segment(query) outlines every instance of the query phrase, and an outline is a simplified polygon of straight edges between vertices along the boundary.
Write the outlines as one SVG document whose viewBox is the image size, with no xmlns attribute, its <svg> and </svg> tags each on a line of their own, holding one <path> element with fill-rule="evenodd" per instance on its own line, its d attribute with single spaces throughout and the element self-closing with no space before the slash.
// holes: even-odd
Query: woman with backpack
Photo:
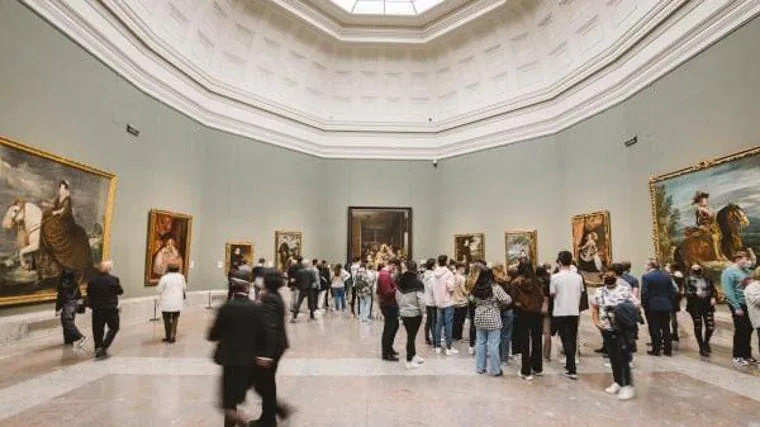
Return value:
<svg viewBox="0 0 760 427">
<path fill-rule="evenodd" d="M 501 332 L 502 326 L 501 309 L 511 303 L 511 298 L 498 284 L 493 283 L 491 271 L 481 264 L 476 264 L 471 267 L 480 270 L 477 280 L 471 292 L 475 305 L 474 323 L 476 330 L 476 347 L 475 351 L 476 371 L 480 374 L 487 373 L 492 376 L 499 376 L 503 375 L 501 368 L 500 352 Z M 490 365 L 487 372 L 487 363 L 490 359 Z"/>
<path fill-rule="evenodd" d="M 345 296 L 346 290 L 346 280 L 350 277 L 349 273 L 345 270 L 341 264 L 336 264 L 333 269 L 331 280 L 331 288 L 334 298 L 335 312 L 344 312 L 346 309 L 346 300 Z"/>
</svg>

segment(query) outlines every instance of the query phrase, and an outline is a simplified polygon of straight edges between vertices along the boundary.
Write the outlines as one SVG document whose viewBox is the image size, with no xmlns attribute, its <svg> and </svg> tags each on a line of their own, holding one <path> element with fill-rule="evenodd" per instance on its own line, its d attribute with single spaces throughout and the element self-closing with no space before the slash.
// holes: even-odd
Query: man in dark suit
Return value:
<svg viewBox="0 0 760 427">
<path fill-rule="evenodd" d="M 673 302 L 675 298 L 676 290 L 672 278 L 666 273 L 661 270 L 659 264 L 656 260 L 650 259 L 647 265 L 647 272 L 641 279 L 641 301 L 649 327 L 649 331 L 652 342 L 652 350 L 646 353 L 655 356 L 660 356 L 661 346 L 664 346 L 663 351 L 666 356 L 672 356 L 672 337 L 670 327 L 670 316 L 673 311 Z"/>
<path fill-rule="evenodd" d="M 298 299 L 293 311 L 291 322 L 295 323 L 303 301 L 307 299 L 307 304 L 310 315 L 310 320 L 315 320 L 316 300 L 316 294 L 319 284 L 319 275 L 316 267 L 312 266 L 310 261 L 304 260 L 301 265 L 300 269 L 295 274 L 295 285 L 298 290 Z"/>
<path fill-rule="evenodd" d="M 100 265 L 99 271 L 89 281 L 87 285 L 87 305 L 92 311 L 92 325 L 95 348 L 95 359 L 101 360 L 109 356 L 107 352 L 119 330 L 119 320 L 118 296 L 123 294 L 123 290 L 120 284 L 119 278 L 110 274 L 113 264 L 111 260 L 103 260 Z M 104 339 L 105 326 L 109 327 Z"/>
<path fill-rule="evenodd" d="M 233 298 L 220 308 L 215 321 L 208 335 L 208 340 L 218 343 L 214 358 L 214 362 L 223 367 L 222 380 L 222 405 L 225 415 L 225 427 L 236 426 L 247 422 L 237 410 L 237 406 L 245 400 L 247 390 L 255 383 L 255 363 L 268 363 L 257 356 L 271 352 L 271 350 L 263 350 L 258 346 L 267 343 L 267 339 L 260 307 L 253 303 L 249 297 L 250 285 L 248 281 L 250 276 L 237 270 L 231 274 L 230 281 L 234 293 Z"/>
</svg>

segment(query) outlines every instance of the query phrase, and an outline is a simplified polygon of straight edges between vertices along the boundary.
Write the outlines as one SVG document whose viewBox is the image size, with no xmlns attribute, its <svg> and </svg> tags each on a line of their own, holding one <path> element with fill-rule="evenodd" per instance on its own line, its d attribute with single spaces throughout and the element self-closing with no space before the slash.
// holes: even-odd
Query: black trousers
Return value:
<svg viewBox="0 0 760 427">
<path fill-rule="evenodd" d="M 162 312 L 162 314 L 165 330 L 166 340 L 172 340 L 176 339 L 176 334 L 179 316 L 180 316 L 180 312 Z"/>
<path fill-rule="evenodd" d="M 350 290 L 351 292 L 351 297 L 350 301 L 351 313 L 355 315 L 356 313 L 356 305 L 357 297 L 355 287 L 352 286 Z"/>
<path fill-rule="evenodd" d="M 732 314 L 734 326 L 733 347 L 733 358 L 751 358 L 751 341 L 752 327 L 749 319 L 746 305 L 742 303 L 741 308 L 743 312 L 743 316 L 737 316 L 734 308 L 729 304 L 729 308 Z"/>
<path fill-rule="evenodd" d="M 542 357 L 543 325 L 541 314 L 539 313 L 525 312 L 523 311 L 519 313 L 519 327 L 522 343 L 522 348 L 520 349 L 522 360 L 521 373 L 525 376 L 531 375 L 531 371 L 536 372 L 542 372 L 543 361 Z"/>
<path fill-rule="evenodd" d="M 399 310 L 398 306 L 381 306 L 381 311 L 384 317 L 384 326 L 381 339 L 382 357 L 388 357 L 393 355 L 393 346 L 396 334 L 399 328 Z"/>
<path fill-rule="evenodd" d="M 566 368 L 569 373 L 573 374 L 577 374 L 576 361 L 576 351 L 578 332 L 579 316 L 559 316 L 554 318 L 558 333 L 560 337 L 565 354 L 566 362 Z"/>
<path fill-rule="evenodd" d="M 707 301 L 700 301 L 694 304 L 694 306 L 689 312 L 693 321 L 695 337 L 701 351 L 705 351 L 709 346 L 709 342 L 715 329 L 714 312 L 709 300 Z"/>
<path fill-rule="evenodd" d="M 428 345 L 433 345 L 433 330 L 436 324 L 437 320 L 437 308 L 434 306 L 426 306 L 426 316 L 424 330 L 425 328 L 425 340 Z"/>
<path fill-rule="evenodd" d="M 461 340 L 463 337 L 463 331 L 464 323 L 467 317 L 468 309 L 467 305 L 462 307 L 455 307 L 454 312 L 454 317 L 452 337 L 455 340 Z"/>
<path fill-rule="evenodd" d="M 511 345 L 512 345 L 511 354 L 516 355 L 521 353 L 525 343 L 525 328 L 520 323 L 522 319 L 521 318 L 522 313 L 515 309 L 513 312 L 513 331 Z"/>
<path fill-rule="evenodd" d="M 223 366 L 221 386 L 221 405 L 223 409 L 230 410 L 236 410 L 238 405 L 245 401 L 246 393 L 250 388 L 254 381 L 254 368 L 247 366 L 243 367 L 235 366 Z M 226 419 L 225 425 L 229 424 Z"/>
<path fill-rule="evenodd" d="M 304 300 L 307 300 L 307 305 L 310 315 L 313 320 L 314 316 L 314 313 L 316 309 L 317 302 L 318 290 L 310 288 L 305 290 L 300 290 L 298 293 L 298 302 L 294 308 L 293 315 L 293 319 L 297 318 L 302 304 Z"/>
<path fill-rule="evenodd" d="M 407 333 L 406 356 L 406 360 L 410 363 L 416 354 L 416 347 L 415 343 L 416 337 L 422 322 L 422 316 L 418 316 L 414 317 L 402 317 L 402 320 Z"/>
<path fill-rule="evenodd" d="M 119 330 L 119 312 L 117 308 L 112 309 L 94 309 L 92 312 L 92 319 L 93 337 L 96 350 L 98 349 L 107 350 L 111 345 L 115 337 Z M 106 325 L 108 327 L 108 331 L 104 339 L 104 333 Z"/>
<path fill-rule="evenodd" d="M 679 327 L 677 315 L 678 311 L 673 311 L 670 315 L 670 321 L 672 340 L 675 341 L 680 341 L 678 329 L 679 329 Z"/>
<path fill-rule="evenodd" d="M 614 382 L 621 386 L 633 386 L 630 366 L 631 354 L 631 348 L 625 337 L 613 331 L 602 331 L 603 340 L 609 358 L 613 373 Z M 670 313 L 665 312 L 666 315 Z"/>
<path fill-rule="evenodd" d="M 273 364 L 267 368 L 257 366 L 253 367 L 254 373 L 253 389 L 259 394 L 262 400 L 262 412 L 258 422 L 258 426 L 269 427 L 276 426 L 276 418 L 278 414 L 282 412 L 281 407 L 277 401 L 276 373 L 279 363 L 279 358 L 274 360 Z"/>
<path fill-rule="evenodd" d="M 666 355 L 672 354 L 672 337 L 670 328 L 671 312 L 667 311 L 646 311 L 646 316 L 649 328 L 650 337 L 652 341 L 652 352 L 655 354 L 660 354 L 661 346 L 665 346 L 662 349 Z"/>
<path fill-rule="evenodd" d="M 63 332 L 64 342 L 66 344 L 71 344 L 81 339 L 83 335 L 78 329 L 75 323 L 76 312 L 78 304 L 75 300 L 63 304 L 60 315 L 61 323 Z"/>
<path fill-rule="evenodd" d="M 475 347 L 476 337 L 476 328 L 474 323 L 475 307 L 475 303 L 471 301 L 468 305 L 468 316 L 470 320 L 469 329 L 469 346 L 473 349 Z"/>
</svg>

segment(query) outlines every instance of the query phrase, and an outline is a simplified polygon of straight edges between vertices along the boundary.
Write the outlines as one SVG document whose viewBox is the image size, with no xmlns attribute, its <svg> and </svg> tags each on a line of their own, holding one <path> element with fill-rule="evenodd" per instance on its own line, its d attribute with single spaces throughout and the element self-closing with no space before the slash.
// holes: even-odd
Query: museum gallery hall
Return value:
<svg viewBox="0 0 760 427">
<path fill-rule="evenodd" d="M 760 426 L 760 84 L 760 2 L 753 0 L 0 0 L 0 426 L 476 426 Z"/>
</svg>

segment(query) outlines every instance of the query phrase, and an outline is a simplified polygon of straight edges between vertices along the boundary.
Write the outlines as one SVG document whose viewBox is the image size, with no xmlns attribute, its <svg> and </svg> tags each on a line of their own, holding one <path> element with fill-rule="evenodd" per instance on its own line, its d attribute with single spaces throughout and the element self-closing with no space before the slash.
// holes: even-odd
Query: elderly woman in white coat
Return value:
<svg viewBox="0 0 760 427">
<path fill-rule="evenodd" d="M 184 277 L 179 271 L 179 266 L 175 264 L 170 264 L 167 268 L 167 273 L 162 276 L 159 282 L 157 289 L 159 296 L 159 306 L 162 313 L 165 329 L 166 338 L 161 341 L 168 343 L 174 343 L 176 339 L 177 326 L 180 313 L 183 307 L 187 285 Z"/>
</svg>

